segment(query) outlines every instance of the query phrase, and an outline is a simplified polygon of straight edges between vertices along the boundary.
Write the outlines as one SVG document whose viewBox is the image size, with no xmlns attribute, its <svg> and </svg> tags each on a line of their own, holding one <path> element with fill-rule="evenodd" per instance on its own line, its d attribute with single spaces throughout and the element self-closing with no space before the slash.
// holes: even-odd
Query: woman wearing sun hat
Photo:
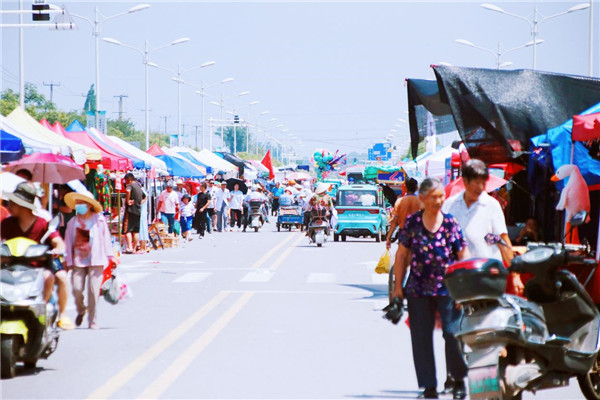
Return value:
<svg viewBox="0 0 600 400">
<path fill-rule="evenodd" d="M 72 286 L 77 312 L 75 324 L 80 327 L 87 310 L 89 329 L 98 329 L 96 321 L 96 308 L 101 286 L 104 268 L 108 265 L 110 259 L 114 257 L 111 244 L 111 240 L 108 226 L 100 205 L 89 192 L 81 193 L 72 192 L 65 195 L 65 204 L 76 211 L 76 216 L 71 219 L 67 226 L 65 235 L 66 249 L 65 259 L 67 266 L 72 268 Z M 87 279 L 88 288 L 88 306 L 85 306 L 83 293 Z"/>
</svg>

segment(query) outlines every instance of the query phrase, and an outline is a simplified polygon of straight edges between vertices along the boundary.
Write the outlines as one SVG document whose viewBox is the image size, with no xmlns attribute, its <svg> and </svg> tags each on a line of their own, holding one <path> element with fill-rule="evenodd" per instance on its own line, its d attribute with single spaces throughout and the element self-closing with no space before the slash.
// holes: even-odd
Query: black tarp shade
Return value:
<svg viewBox="0 0 600 400">
<path fill-rule="evenodd" d="M 238 167 L 239 171 L 239 176 L 243 176 L 244 175 L 244 171 L 246 167 L 244 160 L 233 154 L 228 152 L 220 152 L 220 154 L 222 154 L 223 159 Z"/>
<path fill-rule="evenodd" d="M 600 79 L 578 76 L 572 76 L 527 70 L 518 70 L 510 71 L 457 67 L 433 66 L 439 89 L 439 102 L 449 104 L 458 131 L 471 157 L 481 159 L 488 163 L 516 161 L 529 147 L 529 142 L 532 137 L 541 134 L 600 102 Z"/>
</svg>

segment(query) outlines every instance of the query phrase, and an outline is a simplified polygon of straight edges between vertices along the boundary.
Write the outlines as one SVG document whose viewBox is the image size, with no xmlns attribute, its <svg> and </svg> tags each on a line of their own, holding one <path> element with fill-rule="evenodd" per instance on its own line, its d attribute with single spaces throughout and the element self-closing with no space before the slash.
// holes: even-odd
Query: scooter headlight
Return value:
<svg viewBox="0 0 600 400">
<path fill-rule="evenodd" d="M 2 243 L 0 246 L 0 257 L 10 257 L 11 255 L 11 253 L 8 246 L 6 244 Z"/>
<path fill-rule="evenodd" d="M 48 246 L 44 245 L 33 245 L 28 247 L 26 251 L 24 256 L 28 258 L 35 258 L 43 256 L 48 250 Z"/>
</svg>

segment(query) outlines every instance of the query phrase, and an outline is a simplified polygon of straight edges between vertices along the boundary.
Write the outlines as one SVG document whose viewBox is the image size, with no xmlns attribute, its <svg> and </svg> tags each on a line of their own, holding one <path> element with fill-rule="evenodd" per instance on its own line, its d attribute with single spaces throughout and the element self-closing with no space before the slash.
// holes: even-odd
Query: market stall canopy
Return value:
<svg viewBox="0 0 600 400">
<path fill-rule="evenodd" d="M 600 136 L 600 113 L 592 113 L 594 114 L 582 115 L 575 115 L 573 118 L 573 127 L 572 132 L 573 140 L 578 141 L 590 141 L 599 140 Z"/>
<path fill-rule="evenodd" d="M 521 156 L 528 148 L 531 138 L 547 131 L 578 113 L 595 105 L 600 97 L 600 79 L 580 76 L 564 75 L 528 70 L 507 70 L 438 66 L 434 66 L 441 101 L 449 105 L 458 131 L 471 157 L 480 159 L 488 163 L 495 163 L 513 161 Z"/>
<path fill-rule="evenodd" d="M 19 138 L 9 133 L 2 129 L 0 129 L 0 162 L 5 163 L 18 160 L 25 154 L 25 150 L 23 145 L 23 141 Z"/>
<path fill-rule="evenodd" d="M 243 160 L 237 156 L 231 153 L 225 152 L 214 152 L 214 154 L 220 157 L 226 161 L 234 165 L 238 168 L 239 174 L 240 176 L 244 176 L 244 170 L 246 166 L 244 160 Z"/>
<path fill-rule="evenodd" d="M 585 142 L 576 141 L 573 143 L 571 135 L 574 120 L 570 119 L 561 125 L 548 130 L 546 134 L 537 136 L 531 139 L 532 143 L 537 147 L 550 146 L 554 170 L 558 170 L 561 166 L 572 163 L 577 165 L 583 177 L 590 188 L 600 184 L 600 161 L 590 155 L 590 151 Z M 588 115 L 600 112 L 600 103 L 581 113 L 581 115 Z M 555 182 L 558 188 L 562 189 L 565 181 Z M 571 163 L 571 149 L 573 148 L 573 158 Z"/>
<path fill-rule="evenodd" d="M 68 132 L 59 124 L 51 127 L 56 134 L 86 146 L 98 149 L 101 153 L 101 163 L 105 169 L 113 171 L 117 170 L 120 171 L 125 171 L 133 168 L 132 162 L 126 157 L 120 155 L 103 146 L 100 142 L 91 137 L 86 131 L 74 132 Z"/>
<path fill-rule="evenodd" d="M 5 116 L 0 115 L 0 129 L 5 131 L 22 140 L 22 142 L 28 153 L 40 152 L 43 153 L 59 153 L 68 156 L 72 154 L 71 149 L 67 146 L 62 146 L 56 143 L 42 141 L 37 138 L 25 129 L 23 129 L 13 122 L 8 120 Z M 83 158 L 83 162 L 85 162 L 85 155 L 82 151 L 78 151 Z"/>
<path fill-rule="evenodd" d="M 164 161 L 161 160 L 141 150 L 122 139 L 115 136 L 106 136 L 107 139 L 121 147 L 137 157 L 152 165 L 158 173 L 167 173 L 168 169 Z"/>
<path fill-rule="evenodd" d="M 139 158 L 108 139 L 107 136 L 92 127 L 87 129 L 77 120 L 75 120 L 65 129 L 58 121 L 51 126 L 55 129 L 60 129 L 69 132 L 85 132 L 91 136 L 96 141 L 101 143 L 103 147 L 121 156 L 131 159 L 134 168 L 142 169 L 145 168 L 150 168 L 150 164 Z"/>
<path fill-rule="evenodd" d="M 212 173 L 212 168 L 208 165 L 202 162 L 200 153 L 192 149 L 184 147 L 173 147 L 169 154 L 173 155 L 173 153 L 178 153 L 176 154 L 185 158 L 196 165 L 203 167 L 206 173 Z"/>
<path fill-rule="evenodd" d="M 247 160 L 249 163 L 253 165 L 256 169 L 262 173 L 269 173 L 269 169 L 260 162 L 261 161 L 255 160 Z"/>
<path fill-rule="evenodd" d="M 434 153 L 426 153 L 420 156 L 415 160 L 402 165 L 402 167 L 408 176 L 416 179 L 420 181 L 426 177 L 431 177 L 441 179 L 443 179 L 446 173 L 446 159 L 450 158 L 455 160 L 460 158 L 459 152 L 450 145 L 443 148 Z"/>
<path fill-rule="evenodd" d="M 17 107 L 8 115 L 7 119 L 16 124 L 21 132 L 25 131 L 35 139 L 42 142 L 52 143 L 58 146 L 63 146 L 71 149 L 72 156 L 76 163 L 81 164 L 88 160 L 92 161 L 101 159 L 101 152 L 97 149 L 73 141 L 59 135 L 43 126 L 21 108 Z M 85 158 L 82 160 L 82 151 Z M 64 153 L 61 149 L 63 155 Z"/>
<path fill-rule="evenodd" d="M 164 155 L 166 155 L 166 153 L 162 150 L 159 145 L 155 143 L 150 146 L 150 148 L 145 152 L 153 156 Z"/>
<path fill-rule="evenodd" d="M 201 178 L 205 176 L 191 163 L 180 158 L 168 155 L 157 155 L 156 157 L 164 162 L 167 166 L 170 175 L 173 176 L 189 178 Z"/>
<path fill-rule="evenodd" d="M 205 176 L 207 172 L 206 168 L 198 161 L 188 153 L 180 153 L 176 152 L 171 149 L 164 149 L 167 153 L 167 155 L 174 157 L 192 165 L 196 169 L 200 172 L 202 176 Z"/>
<path fill-rule="evenodd" d="M 229 172 L 233 172 L 233 171 L 237 172 L 237 167 L 207 149 L 202 149 L 199 153 L 200 157 L 200 161 L 213 168 L 213 171 L 220 172 L 218 171 Z"/>
</svg>

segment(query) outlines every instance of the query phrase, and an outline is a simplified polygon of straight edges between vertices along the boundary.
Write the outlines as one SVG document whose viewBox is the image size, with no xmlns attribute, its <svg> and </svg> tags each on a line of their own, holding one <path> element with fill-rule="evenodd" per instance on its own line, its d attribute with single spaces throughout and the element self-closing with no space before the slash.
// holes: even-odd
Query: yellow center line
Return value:
<svg viewBox="0 0 600 400">
<path fill-rule="evenodd" d="M 149 386 L 144 391 L 138 398 L 141 399 L 155 399 L 160 397 L 181 375 L 202 352 L 218 335 L 231 321 L 235 316 L 248 302 L 255 293 L 249 292 L 245 292 L 215 323 L 214 323 L 191 345 L 183 351 L 181 355 Z"/>
<path fill-rule="evenodd" d="M 250 267 L 253 268 L 258 268 L 269 258 L 281 248 L 288 242 L 293 239 L 294 235 L 287 235 L 287 238 L 267 252 L 257 261 Z"/>
<path fill-rule="evenodd" d="M 283 262 L 296 247 L 302 240 L 306 239 L 305 235 L 301 235 L 301 236 L 297 238 L 297 240 L 293 242 L 291 246 L 284 251 L 273 263 L 269 268 L 269 270 L 274 271 L 279 268 L 279 267 Z"/>
<path fill-rule="evenodd" d="M 138 374 L 141 370 L 178 340 L 188 331 L 214 309 L 230 294 L 226 292 L 220 292 L 200 309 L 189 317 L 146 351 L 118 372 L 90 395 L 87 399 L 109 398 Z"/>
</svg>

